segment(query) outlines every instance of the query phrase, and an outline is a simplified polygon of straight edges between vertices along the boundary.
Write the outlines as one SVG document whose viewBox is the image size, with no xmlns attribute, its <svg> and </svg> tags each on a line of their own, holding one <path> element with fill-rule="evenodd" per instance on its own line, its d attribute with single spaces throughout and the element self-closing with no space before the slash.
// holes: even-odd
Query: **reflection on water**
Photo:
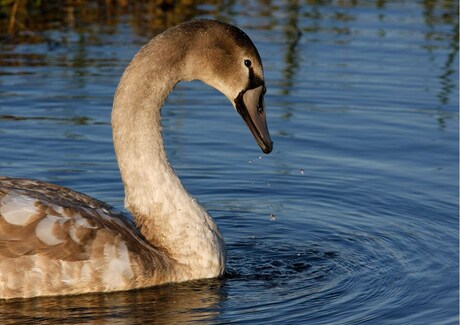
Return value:
<svg viewBox="0 0 460 325">
<path fill-rule="evenodd" d="M 285 55 L 284 84 L 281 88 L 284 95 L 288 94 L 293 82 L 293 76 L 298 69 L 299 55 L 297 45 L 302 33 L 315 34 L 325 30 L 340 37 L 335 41 L 348 42 L 353 39 L 354 30 L 353 23 L 359 20 L 359 10 L 356 15 L 351 8 L 365 8 L 374 6 L 380 10 L 378 19 L 385 22 L 386 18 L 384 9 L 390 1 L 343 1 L 339 0 L 320 2 L 314 0 L 302 1 L 288 1 L 284 3 L 260 1 L 236 5 L 231 2 L 209 1 L 177 1 L 164 0 L 142 1 L 69 1 L 65 2 L 13 0 L 0 3 L 0 36 L 6 44 L 37 43 L 46 42 L 49 52 L 72 41 L 66 33 L 73 31 L 80 35 L 81 54 L 77 52 L 72 64 L 76 66 L 86 64 L 84 47 L 88 44 L 100 43 L 99 34 L 113 34 L 118 32 L 119 24 L 127 20 L 134 33 L 147 39 L 157 34 L 168 27 L 201 15 L 215 16 L 231 23 L 236 13 L 253 17 L 265 17 L 272 12 L 278 12 L 277 16 L 263 21 L 263 27 L 267 29 L 275 29 L 281 26 L 284 31 Z M 437 97 L 442 105 L 447 104 L 451 93 L 457 85 L 453 65 L 458 52 L 459 29 L 458 10 L 458 0 L 423 0 L 422 5 L 426 25 L 425 36 L 427 43 L 426 48 L 428 52 L 443 48 L 449 49 L 439 72 L 440 88 Z M 30 53 L 16 58 L 2 55 L 0 59 L 0 66 L 33 65 L 37 61 L 46 60 L 46 53 L 43 58 Z M 333 20 L 333 26 L 322 25 L 324 21 Z M 382 30 L 379 35 L 384 39 L 386 31 Z"/>
<path fill-rule="evenodd" d="M 54 297 L 48 297 L 37 299 L 19 299 L 8 301 L 0 302 L 0 324 L 35 324 L 39 323 L 54 324 L 72 323 L 77 324 L 92 323 L 103 324 L 151 324 L 155 323 L 162 324 L 178 324 L 191 322 L 208 323 L 218 316 L 217 307 L 225 296 L 220 280 L 208 280 L 184 284 L 170 285 L 136 291 L 122 292 L 111 294 L 90 294 L 78 296 Z"/>
<path fill-rule="evenodd" d="M 293 81 L 295 78 L 295 74 L 298 70 L 299 64 L 298 44 L 302 35 L 302 33 L 299 27 L 299 17 L 300 9 L 298 1 L 289 2 L 287 10 L 287 18 L 285 23 L 283 27 L 285 39 L 287 43 L 287 47 L 285 51 L 285 61 L 284 78 L 286 83 L 283 85 L 281 85 L 282 93 L 284 95 L 289 95 L 290 89 L 293 85 Z"/>
<path fill-rule="evenodd" d="M 0 2 L 0 14 L 3 19 L 0 22 L 0 29 L 1 35 L 9 34 L 26 40 L 30 42 L 40 42 L 44 39 L 37 33 L 51 29 L 59 31 L 63 31 L 71 29 L 81 33 L 89 33 L 96 37 L 100 32 L 110 34 L 116 32 L 121 19 L 128 19 L 134 31 L 141 36 L 154 31 L 158 32 L 168 26 L 174 25 L 182 21 L 190 19 L 203 12 L 198 8 L 204 1 L 172 1 L 168 0 L 140 1 L 64 1 L 66 2 L 13 0 Z M 53 39 L 46 39 L 49 45 L 53 47 Z M 210 6 L 217 1 L 206 1 Z M 92 29 L 96 26 L 100 27 L 96 30 Z"/>
<path fill-rule="evenodd" d="M 427 31 L 425 36 L 427 43 L 426 48 L 428 52 L 434 51 L 440 47 L 444 47 L 449 49 L 447 56 L 442 65 L 442 71 L 439 77 L 441 88 L 437 96 L 442 105 L 448 104 L 449 99 L 452 92 L 458 86 L 453 79 L 456 69 L 454 65 L 459 63 L 455 60 L 458 55 L 459 29 L 458 8 L 458 1 L 445 5 L 438 1 L 430 1 L 424 0 L 424 14 Z M 444 25 L 451 28 L 450 32 L 446 33 L 444 28 L 439 27 Z M 442 40 L 443 45 L 433 45 Z M 434 54 L 431 59 L 435 60 Z"/>
<path fill-rule="evenodd" d="M 45 116 L 43 117 L 25 117 L 9 115 L 0 115 L 0 120 L 9 121 L 9 120 L 14 121 L 35 120 L 42 120 L 59 121 L 67 123 L 70 123 L 78 125 L 85 125 L 89 123 L 90 123 L 91 119 L 87 117 L 84 116 L 78 117 L 62 118 Z M 96 123 L 99 124 L 104 124 L 102 123 Z"/>
</svg>

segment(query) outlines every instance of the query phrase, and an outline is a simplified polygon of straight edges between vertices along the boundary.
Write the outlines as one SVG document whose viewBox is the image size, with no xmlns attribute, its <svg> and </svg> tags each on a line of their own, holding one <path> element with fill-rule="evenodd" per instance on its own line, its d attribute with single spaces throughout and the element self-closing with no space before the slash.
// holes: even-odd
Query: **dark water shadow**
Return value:
<svg viewBox="0 0 460 325">
<path fill-rule="evenodd" d="M 31 117 L 12 115 L 0 115 L 0 121 L 31 121 L 29 120 L 55 121 L 62 122 L 66 124 L 78 125 L 99 124 L 103 124 L 108 125 L 108 122 L 93 122 L 91 118 L 84 116 L 77 116 L 61 118 L 61 117 L 38 116 Z"/>
</svg>

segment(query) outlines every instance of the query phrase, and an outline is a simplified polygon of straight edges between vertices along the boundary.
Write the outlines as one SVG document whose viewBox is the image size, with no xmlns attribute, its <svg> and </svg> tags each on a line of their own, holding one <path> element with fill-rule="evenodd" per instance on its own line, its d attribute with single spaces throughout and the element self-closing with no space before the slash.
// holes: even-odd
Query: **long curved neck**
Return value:
<svg viewBox="0 0 460 325">
<path fill-rule="evenodd" d="M 173 260 L 189 269 L 213 269 L 213 274 L 194 274 L 190 277 L 200 277 L 215 276 L 222 273 L 225 263 L 225 249 L 222 237 L 209 215 L 186 191 L 168 162 L 163 145 L 160 118 L 160 110 L 167 96 L 178 82 L 189 79 L 184 68 L 185 64 L 185 53 L 168 49 L 167 43 L 163 44 L 161 38 L 152 41 L 137 54 L 123 75 L 115 95 L 112 116 L 113 137 L 116 155 L 125 189 L 125 206 L 132 214 L 142 233 L 153 245 L 169 254 Z"/>
</svg>

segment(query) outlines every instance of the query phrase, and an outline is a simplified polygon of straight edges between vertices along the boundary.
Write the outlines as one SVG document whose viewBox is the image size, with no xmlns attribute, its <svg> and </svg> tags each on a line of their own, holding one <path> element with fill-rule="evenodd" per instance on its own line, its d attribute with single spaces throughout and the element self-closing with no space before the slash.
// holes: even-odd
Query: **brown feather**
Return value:
<svg viewBox="0 0 460 325">
<path fill-rule="evenodd" d="M 71 282 L 75 279 L 88 278 L 91 284 L 85 291 L 103 291 L 107 289 L 102 285 L 107 266 L 110 262 L 107 255 L 108 249 L 112 249 L 115 258 L 122 258 L 119 249 L 126 246 L 132 271 L 124 274 L 128 282 L 127 289 L 131 287 L 143 287 L 154 281 L 168 278 L 168 274 L 174 273 L 169 268 L 171 262 L 164 253 L 147 242 L 132 221 L 124 215 L 107 204 L 75 191 L 40 181 L 0 177 L 0 212 L 8 204 L 13 204 L 4 198 L 25 198 L 32 200 L 35 211 L 29 215 L 22 226 L 20 220 L 11 220 L 0 213 L 0 293 L 3 297 L 30 296 L 39 289 L 39 294 L 47 295 L 71 293 L 82 290 L 83 283 L 71 286 L 65 285 L 66 281 Z M 44 241 L 39 237 L 46 233 L 49 239 Z M 16 288 L 9 291 L 5 288 Z M 43 285 L 41 289 L 36 288 Z"/>
</svg>

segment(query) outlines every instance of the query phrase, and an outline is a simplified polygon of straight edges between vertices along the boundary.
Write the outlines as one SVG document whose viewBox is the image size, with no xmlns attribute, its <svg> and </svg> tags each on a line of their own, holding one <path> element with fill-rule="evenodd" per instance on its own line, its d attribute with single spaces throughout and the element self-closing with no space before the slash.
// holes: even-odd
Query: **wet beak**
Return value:
<svg viewBox="0 0 460 325">
<path fill-rule="evenodd" d="M 264 153 L 268 154 L 272 151 L 273 145 L 268 129 L 266 119 L 264 100 L 265 86 L 263 85 L 255 88 L 242 91 L 235 100 L 235 107 L 246 123 L 253 135 L 256 141 Z"/>
</svg>

